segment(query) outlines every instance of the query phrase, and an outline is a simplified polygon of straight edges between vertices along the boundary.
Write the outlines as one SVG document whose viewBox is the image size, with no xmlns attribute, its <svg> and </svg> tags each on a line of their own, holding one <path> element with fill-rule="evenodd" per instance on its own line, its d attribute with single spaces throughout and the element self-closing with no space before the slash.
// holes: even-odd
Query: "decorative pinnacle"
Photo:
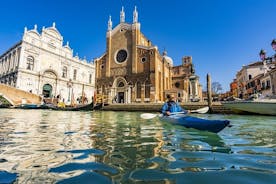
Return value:
<svg viewBox="0 0 276 184">
<path fill-rule="evenodd" d="M 112 24 L 111 15 L 109 16 L 108 27 L 108 31 L 111 31 L 112 29 Z"/>
<path fill-rule="evenodd" d="M 122 5 L 122 9 L 120 13 L 120 20 L 121 24 L 123 22 L 125 22 L 125 16 L 124 7 Z"/>
<path fill-rule="evenodd" d="M 138 21 L 138 15 L 137 8 L 135 5 L 135 8 L 133 12 L 133 23 L 137 23 Z"/>
</svg>

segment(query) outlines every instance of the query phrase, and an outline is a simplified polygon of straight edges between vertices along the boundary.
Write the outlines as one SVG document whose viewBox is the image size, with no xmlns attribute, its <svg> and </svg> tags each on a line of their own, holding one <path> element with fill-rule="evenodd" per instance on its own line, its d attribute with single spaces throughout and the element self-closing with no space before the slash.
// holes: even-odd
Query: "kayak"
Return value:
<svg viewBox="0 0 276 184">
<path fill-rule="evenodd" d="M 226 126 L 230 126 L 230 121 L 228 120 L 212 120 L 204 119 L 186 115 L 177 114 L 175 115 L 166 116 L 162 116 L 159 118 L 163 121 L 171 123 L 176 125 L 180 125 L 185 127 L 188 128 L 193 128 L 199 130 L 207 131 L 217 133 L 224 129 Z"/>
</svg>

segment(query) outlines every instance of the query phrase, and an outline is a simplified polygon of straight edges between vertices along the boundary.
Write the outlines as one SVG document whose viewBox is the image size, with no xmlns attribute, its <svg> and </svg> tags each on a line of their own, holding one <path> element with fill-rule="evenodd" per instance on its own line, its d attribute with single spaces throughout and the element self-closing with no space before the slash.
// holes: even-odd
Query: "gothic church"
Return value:
<svg viewBox="0 0 276 184">
<path fill-rule="evenodd" d="M 169 93 L 174 93 L 180 101 L 188 101 L 190 97 L 194 98 L 200 96 L 200 87 L 191 87 L 192 84 L 198 86 L 199 86 L 197 75 L 193 77 L 193 83 L 190 82 L 190 77 L 194 74 L 191 69 L 192 67 L 191 58 L 176 69 L 173 66 L 173 61 L 164 51 L 162 55 L 159 52 L 158 48 L 152 44 L 150 40 L 141 32 L 136 6 L 133 12 L 133 21 L 131 24 L 125 22 L 125 13 L 123 7 L 120 13 L 120 23 L 113 29 L 111 17 L 110 15 L 108 22 L 108 27 L 106 35 L 106 52 L 100 57 L 95 59 L 96 81 L 97 94 L 103 94 L 108 97 L 108 103 L 117 103 L 162 102 L 166 100 L 166 95 Z M 179 76 L 179 72 L 174 76 L 175 71 L 180 69 L 183 71 L 189 71 Z M 195 91 L 189 90 L 191 89 L 198 89 Z"/>
</svg>

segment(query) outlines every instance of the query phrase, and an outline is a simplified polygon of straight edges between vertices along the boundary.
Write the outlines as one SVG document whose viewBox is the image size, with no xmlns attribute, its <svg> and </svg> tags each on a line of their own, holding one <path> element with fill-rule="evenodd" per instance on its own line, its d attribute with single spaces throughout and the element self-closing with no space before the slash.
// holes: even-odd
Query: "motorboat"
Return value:
<svg viewBox="0 0 276 184">
<path fill-rule="evenodd" d="M 276 115 L 276 99 L 274 96 L 268 97 L 267 96 L 265 97 L 254 96 L 253 98 L 245 100 L 236 100 L 232 101 L 222 102 L 223 106 L 224 106 L 227 108 L 240 113 L 250 113 L 266 115 Z"/>
</svg>

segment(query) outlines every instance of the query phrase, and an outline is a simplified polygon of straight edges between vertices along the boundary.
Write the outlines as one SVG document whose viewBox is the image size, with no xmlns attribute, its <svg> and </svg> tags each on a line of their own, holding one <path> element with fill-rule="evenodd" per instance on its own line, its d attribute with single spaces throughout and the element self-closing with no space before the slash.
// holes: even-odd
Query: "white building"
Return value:
<svg viewBox="0 0 276 184">
<path fill-rule="evenodd" d="M 36 24 L 32 30 L 24 29 L 22 40 L 0 56 L 0 82 L 4 83 L 23 90 L 31 92 L 38 95 L 42 95 L 46 98 L 59 96 L 65 102 L 70 104 L 73 99 L 75 100 L 83 95 L 85 95 L 90 103 L 94 94 L 95 86 L 95 68 L 94 63 L 86 61 L 85 59 L 81 59 L 77 56 L 73 56 L 73 51 L 70 47 L 68 41 L 66 45 L 63 45 L 63 38 L 53 23 L 52 27 L 47 28 L 43 27 L 41 33 L 38 32 Z"/>
<path fill-rule="evenodd" d="M 257 77 L 257 78 L 261 81 L 257 82 L 261 84 L 256 84 L 256 89 L 258 85 L 262 86 L 259 92 L 262 92 L 263 95 L 269 95 L 273 94 L 274 87 L 271 88 L 271 84 L 275 83 L 274 80 L 276 79 L 272 79 L 272 75 L 273 73 L 270 69 L 275 68 L 275 64 L 274 62 L 266 63 L 266 61 L 263 62 L 261 61 L 257 62 L 255 62 L 251 64 L 241 67 L 243 68 L 238 72 L 237 72 L 236 76 L 238 88 L 238 96 L 241 98 L 246 98 L 250 95 L 247 90 L 253 86 L 247 86 L 250 81 Z M 253 93 L 252 89 L 251 92 Z"/>
</svg>

